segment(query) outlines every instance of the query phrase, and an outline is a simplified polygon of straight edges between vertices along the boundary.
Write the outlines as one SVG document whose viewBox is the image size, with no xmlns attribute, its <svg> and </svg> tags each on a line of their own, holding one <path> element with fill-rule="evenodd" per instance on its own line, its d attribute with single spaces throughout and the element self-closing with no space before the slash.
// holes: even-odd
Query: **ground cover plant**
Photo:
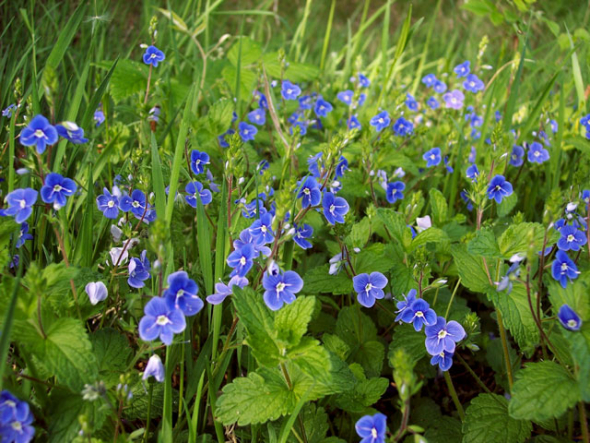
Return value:
<svg viewBox="0 0 590 443">
<path fill-rule="evenodd" d="M 121 2 L 0 2 L 0 105 L 0 191 L 0 434 L 2 442 L 356 442 L 590 442 L 587 413 L 590 396 L 590 113 L 588 109 L 588 15 L 585 3 L 483 0 L 423 2 L 260 2 L 212 0 Z"/>
</svg>

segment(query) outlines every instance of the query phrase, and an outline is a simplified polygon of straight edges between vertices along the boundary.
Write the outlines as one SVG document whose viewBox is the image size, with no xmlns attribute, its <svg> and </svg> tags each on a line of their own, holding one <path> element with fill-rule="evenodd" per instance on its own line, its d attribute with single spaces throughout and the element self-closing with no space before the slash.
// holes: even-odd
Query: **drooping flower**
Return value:
<svg viewBox="0 0 590 443">
<path fill-rule="evenodd" d="M 274 239 L 274 233 L 272 227 L 273 216 L 271 213 L 267 212 L 258 219 L 254 221 L 250 227 L 249 231 L 251 235 L 255 240 L 260 239 L 260 242 L 264 244 L 271 243 Z"/>
<path fill-rule="evenodd" d="M 359 83 L 361 87 L 369 87 L 371 82 L 370 81 L 366 76 L 361 73 L 358 74 Z"/>
<path fill-rule="evenodd" d="M 170 309 L 176 308 L 181 310 L 185 316 L 192 316 L 197 314 L 203 307 L 204 303 L 197 294 L 199 289 L 197 284 L 194 280 L 190 279 L 185 271 L 178 271 L 169 275 L 167 280 L 168 287 L 163 295 Z"/>
<path fill-rule="evenodd" d="M 427 351 L 430 355 L 438 355 L 444 351 L 452 354 L 455 350 L 456 344 L 466 336 L 465 331 L 459 323 L 455 321 L 451 321 L 447 323 L 443 317 L 439 316 L 435 324 L 433 325 L 426 326 L 425 330 L 426 338 L 425 343 Z"/>
<path fill-rule="evenodd" d="M 326 117 L 333 109 L 333 108 L 332 104 L 325 100 L 320 96 L 317 100 L 314 107 L 314 112 L 318 118 L 321 117 Z"/>
<path fill-rule="evenodd" d="M 97 206 L 99 210 L 103 213 L 104 217 L 111 219 L 116 219 L 119 214 L 119 200 L 117 196 L 110 193 L 107 188 L 103 188 L 103 194 L 98 196 L 96 199 Z"/>
<path fill-rule="evenodd" d="M 254 246 L 249 243 L 245 243 L 239 248 L 234 250 L 227 258 L 227 264 L 233 269 L 230 275 L 232 277 L 236 275 L 240 277 L 245 277 L 253 265 L 253 259 L 257 257 L 259 254 L 255 252 Z"/>
<path fill-rule="evenodd" d="M 372 272 L 370 275 L 366 273 L 360 274 L 353 277 L 353 287 L 357 294 L 357 299 L 360 304 L 365 307 L 370 308 L 374 306 L 376 299 L 382 299 L 384 295 L 383 287 L 384 289 L 388 282 L 386 277 L 380 272 Z"/>
<path fill-rule="evenodd" d="M 485 85 L 483 81 L 479 79 L 477 75 L 473 74 L 469 74 L 465 80 L 463 84 L 463 87 L 467 90 L 473 93 L 476 93 L 483 90 L 485 87 Z"/>
<path fill-rule="evenodd" d="M 443 350 L 438 354 L 432 356 L 430 362 L 433 366 L 438 364 L 439 368 L 443 371 L 448 371 L 452 367 L 453 361 L 452 356 L 453 358 L 453 353 L 450 353 Z"/>
<path fill-rule="evenodd" d="M 472 182 L 477 182 L 477 179 L 479 175 L 479 171 L 476 165 L 477 164 L 471 164 L 467 169 L 466 174 L 467 178 L 471 179 Z"/>
<path fill-rule="evenodd" d="M 348 166 L 349 164 L 347 159 L 343 156 L 341 156 L 339 161 L 335 169 L 335 178 L 339 178 L 343 177 L 345 172 L 349 169 Z"/>
<path fill-rule="evenodd" d="M 304 226 L 300 226 L 294 225 L 295 231 L 293 238 L 294 242 L 303 249 L 308 249 L 312 247 L 312 243 L 307 240 L 313 235 L 313 228 L 307 224 L 302 225 Z"/>
<path fill-rule="evenodd" d="M 32 213 L 32 207 L 37 200 L 38 192 L 31 188 L 23 188 L 21 189 L 17 189 L 13 191 L 6 196 L 6 201 L 9 207 L 0 211 L 0 216 L 15 216 L 15 223 L 22 223 L 28 219 Z"/>
<path fill-rule="evenodd" d="M 66 178 L 57 173 L 52 172 L 46 176 L 44 185 L 41 189 L 40 192 L 42 200 L 46 203 L 53 203 L 58 209 L 66 205 L 66 199 L 74 194 L 77 189 L 75 182 L 72 179 Z"/>
<path fill-rule="evenodd" d="M 351 130 L 356 129 L 360 130 L 362 127 L 362 126 L 356 115 L 352 115 L 348 121 L 348 129 Z"/>
<path fill-rule="evenodd" d="M 65 121 L 60 124 L 56 125 L 55 127 L 59 135 L 74 144 L 82 144 L 88 142 L 88 138 L 84 138 L 84 130 L 76 125 L 74 122 Z"/>
<path fill-rule="evenodd" d="M 325 216 L 329 223 L 333 225 L 336 223 L 344 223 L 344 215 L 349 211 L 349 206 L 347 202 L 344 198 L 340 197 L 336 197 L 333 193 L 329 192 L 325 192 L 323 198 L 323 211 Z"/>
<path fill-rule="evenodd" d="M 155 46 L 151 45 L 146 50 L 143 56 L 143 62 L 148 65 L 152 65 L 154 68 L 158 66 L 158 63 L 165 60 L 165 54 Z"/>
<path fill-rule="evenodd" d="M 576 265 L 573 260 L 570 259 L 566 252 L 558 250 L 556 254 L 556 258 L 552 265 L 552 274 L 553 278 L 559 282 L 563 288 L 566 288 L 569 279 L 570 282 L 578 277 L 580 273 L 578 270 Z"/>
<path fill-rule="evenodd" d="M 12 116 L 13 111 L 17 109 L 17 106 L 14 104 L 10 104 L 8 107 L 2 110 L 1 115 L 4 117 L 11 118 Z"/>
<path fill-rule="evenodd" d="M 308 177 L 303 184 L 299 187 L 299 191 L 296 198 L 301 198 L 302 208 L 306 208 L 310 206 L 316 206 L 320 203 L 321 199 L 321 193 L 319 185 L 314 177 Z"/>
<path fill-rule="evenodd" d="M 396 120 L 393 126 L 393 130 L 396 135 L 402 136 L 412 135 L 414 126 L 413 123 L 409 121 L 402 117 L 401 117 Z"/>
<path fill-rule="evenodd" d="M 399 301 L 395 304 L 398 310 L 395 320 L 397 322 L 401 321 L 403 316 L 405 312 L 409 310 L 412 304 L 416 299 L 417 290 L 411 289 L 406 296 L 402 294 L 404 296 L 404 300 Z"/>
<path fill-rule="evenodd" d="M 47 146 L 55 144 L 58 140 L 58 133 L 55 127 L 49 123 L 49 121 L 43 115 L 36 115 L 30 122 L 27 127 L 22 130 L 19 138 L 22 145 L 27 146 L 36 146 L 36 150 L 38 154 L 43 154 L 45 151 Z"/>
<path fill-rule="evenodd" d="M 463 107 L 464 95 L 461 91 L 456 89 L 443 95 L 443 100 L 444 98 L 446 108 L 458 110 Z"/>
<path fill-rule="evenodd" d="M 137 289 L 145 287 L 144 281 L 151 277 L 149 271 L 151 270 L 151 266 L 149 261 L 147 258 L 147 251 L 145 250 L 141 253 L 140 259 L 133 257 L 129 263 L 128 268 L 129 275 L 128 282 L 129 286 Z"/>
<path fill-rule="evenodd" d="M 437 316 L 435 312 L 424 299 L 415 299 L 410 305 L 405 308 L 400 320 L 406 323 L 413 324 L 415 330 L 420 331 L 423 325 L 431 326 L 437 323 Z"/>
<path fill-rule="evenodd" d="M 528 156 L 528 161 L 532 163 L 542 163 L 549 160 L 549 154 L 548 150 L 544 148 L 542 144 L 537 142 L 533 142 L 529 147 Z"/>
<path fill-rule="evenodd" d="M 144 371 L 142 378 L 143 381 L 147 380 L 151 375 L 155 378 L 157 382 L 163 382 L 165 375 L 165 369 L 161 359 L 157 354 L 153 354 L 149 359 Z"/>
<path fill-rule="evenodd" d="M 159 337 L 162 342 L 166 345 L 170 345 L 173 339 L 173 335 L 183 332 L 186 327 L 186 322 L 185 317 L 180 309 L 170 308 L 163 297 L 153 297 L 146 305 L 144 309 L 145 316 L 139 321 L 139 334 L 141 339 L 145 341 L 152 341 Z"/>
<path fill-rule="evenodd" d="M 426 166 L 429 167 L 433 167 L 438 165 L 441 161 L 441 152 L 440 148 L 436 147 L 435 147 L 423 154 L 423 159 L 427 162 Z"/>
<path fill-rule="evenodd" d="M 103 124 L 106 119 L 105 115 L 102 109 L 101 108 L 97 108 L 99 109 L 96 109 L 93 115 L 93 119 L 96 124 L 95 126 L 98 127 L 102 124 Z"/>
<path fill-rule="evenodd" d="M 524 149 L 520 146 L 516 145 L 514 145 L 510 156 L 509 164 L 515 167 L 519 167 L 523 164 L 524 160 L 523 159 L 525 153 Z"/>
<path fill-rule="evenodd" d="M 206 189 L 204 189 L 202 183 L 197 181 L 193 181 L 186 184 L 185 191 L 188 194 L 185 196 L 185 200 L 188 204 L 194 208 L 197 208 L 197 198 L 199 198 L 202 204 L 202 205 L 206 205 L 212 201 L 212 195 L 210 191 Z"/>
<path fill-rule="evenodd" d="M 310 95 L 301 96 L 298 100 L 300 110 L 311 110 L 313 107 L 313 101 L 311 96 Z"/>
<path fill-rule="evenodd" d="M 263 280 L 263 286 L 265 290 L 263 297 L 265 303 L 271 310 L 275 311 L 281 308 L 284 303 L 291 304 L 296 298 L 295 294 L 299 292 L 303 287 L 303 281 L 299 275 L 294 271 L 287 271 L 282 274 L 278 273 L 274 274 L 265 273 Z"/>
<path fill-rule="evenodd" d="M 506 180 L 504 176 L 500 175 L 495 175 L 492 179 L 487 189 L 488 199 L 494 199 L 499 205 L 503 198 L 510 196 L 513 192 L 513 188 L 511 184 Z"/>
<path fill-rule="evenodd" d="M 470 73 L 470 61 L 466 61 L 458 65 L 454 68 L 454 72 L 455 72 L 458 78 L 465 77 Z"/>
<path fill-rule="evenodd" d="M 558 319 L 562 326 L 566 329 L 572 331 L 578 331 L 582 325 L 582 321 L 579 315 L 568 305 L 564 303 L 560 308 L 558 312 Z"/>
<path fill-rule="evenodd" d="M 370 125 L 374 127 L 379 132 L 389 126 L 391 122 L 391 120 L 387 111 L 382 111 L 382 112 L 373 117 L 370 121 Z"/>
<path fill-rule="evenodd" d="M 297 85 L 292 83 L 288 80 L 283 80 L 281 90 L 282 97 L 286 100 L 296 100 L 301 93 L 301 88 Z"/>
<path fill-rule="evenodd" d="M 191 159 L 191 169 L 194 174 L 198 175 L 204 172 L 204 166 L 210 163 L 210 158 L 208 154 L 204 152 L 200 152 L 196 150 L 192 150 L 190 155 Z"/>
<path fill-rule="evenodd" d="M 403 199 L 403 192 L 405 188 L 405 184 L 401 181 L 395 181 L 397 182 L 388 183 L 386 190 L 386 197 L 388 202 L 392 204 L 396 202 L 395 201 Z"/>
<path fill-rule="evenodd" d="M 235 130 L 234 130 L 230 128 L 226 132 L 222 134 L 217 137 L 220 147 L 225 148 L 229 147 L 229 143 L 227 142 L 226 137 L 235 134 Z"/>
<path fill-rule="evenodd" d="M 579 251 L 581 247 L 587 243 L 587 238 L 585 234 L 572 225 L 568 225 L 560 229 L 561 238 L 557 241 L 557 246 L 560 250 L 565 251 L 571 250 L 574 251 Z"/>
<path fill-rule="evenodd" d="M 95 305 L 101 301 L 105 300 L 108 295 L 108 291 L 106 285 L 100 281 L 95 282 L 89 282 L 85 287 L 85 291 L 87 294 L 92 305 Z"/>
<path fill-rule="evenodd" d="M 355 430 L 361 439 L 360 443 L 385 443 L 386 433 L 387 432 L 386 423 L 387 419 L 385 415 L 377 412 L 374 416 L 366 415 L 360 418 L 355 425 Z"/>
<path fill-rule="evenodd" d="M 264 109 L 263 108 L 259 108 L 249 112 L 247 116 L 249 121 L 254 124 L 260 126 L 264 125 L 266 122 L 266 114 Z"/>
<path fill-rule="evenodd" d="M 238 131 L 241 138 L 243 142 L 252 141 L 253 141 L 258 131 L 256 127 L 245 122 L 240 122 L 238 126 Z"/>
<path fill-rule="evenodd" d="M 227 297 L 232 294 L 233 290 L 232 288 L 235 286 L 243 288 L 249 284 L 248 279 L 244 277 L 240 277 L 236 275 L 230 279 L 227 285 L 221 282 L 215 284 L 215 293 L 206 297 L 208 303 L 215 305 L 222 303 L 225 299 Z"/>
<path fill-rule="evenodd" d="M 29 225 L 27 222 L 23 222 L 20 227 L 19 234 L 18 238 L 15 244 L 16 248 L 20 248 L 24 245 L 27 240 L 32 240 L 33 236 L 29 233 Z"/>
</svg>

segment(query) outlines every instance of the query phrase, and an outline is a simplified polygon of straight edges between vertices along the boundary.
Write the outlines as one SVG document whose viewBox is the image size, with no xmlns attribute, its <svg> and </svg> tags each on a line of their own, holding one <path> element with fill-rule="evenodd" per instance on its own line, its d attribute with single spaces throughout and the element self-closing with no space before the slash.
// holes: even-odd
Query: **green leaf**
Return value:
<svg viewBox="0 0 590 443">
<path fill-rule="evenodd" d="M 141 380 L 131 387 L 132 397 L 130 403 L 123 411 L 124 417 L 130 420 L 142 420 L 146 417 L 149 404 L 149 393 L 145 384 Z M 153 388 L 151 407 L 151 416 L 158 417 L 162 415 L 164 407 L 164 383 L 154 383 Z"/>
<path fill-rule="evenodd" d="M 233 66 L 238 67 L 238 58 L 241 57 L 240 62 L 241 68 L 252 64 L 259 60 L 262 54 L 262 51 L 259 45 L 251 39 L 245 36 L 241 36 L 236 39 L 234 44 L 229 51 L 227 55 L 227 58 Z"/>
<path fill-rule="evenodd" d="M 266 366 L 275 366 L 279 364 L 280 351 L 274 339 L 274 320 L 272 314 L 263 302 L 261 295 L 257 294 L 249 287 L 242 289 L 234 287 L 234 294 L 233 301 L 237 311 L 238 317 L 248 333 L 246 342 L 252 349 L 252 354 L 261 365 Z"/>
<path fill-rule="evenodd" d="M 429 192 L 431 208 L 432 210 L 433 221 L 435 226 L 442 227 L 447 220 L 448 212 L 448 206 L 446 200 L 444 196 L 439 190 L 435 188 L 431 188 Z"/>
<path fill-rule="evenodd" d="M 39 337 L 32 350 L 35 356 L 51 374 L 55 374 L 59 382 L 64 384 L 76 391 L 80 391 L 86 383 L 91 383 L 96 380 L 98 372 L 96 358 L 92 350 L 92 346 L 82 324 L 77 320 L 70 318 L 62 318 L 55 321 L 46 331 L 46 338 Z"/>
<path fill-rule="evenodd" d="M 425 344 L 425 338 L 423 333 L 415 331 L 412 325 L 406 324 L 402 324 L 394 329 L 392 340 L 389 346 L 388 357 L 390 359 L 398 349 L 403 349 L 408 357 L 410 357 L 414 364 L 427 355 Z"/>
<path fill-rule="evenodd" d="M 461 441 L 462 435 L 461 426 L 461 422 L 454 418 L 446 416 L 442 416 L 433 420 L 431 424 L 427 428 L 424 435 L 428 443 L 440 443 L 457 442 Z"/>
<path fill-rule="evenodd" d="M 284 306 L 277 314 L 274 321 L 274 329 L 276 332 L 278 340 L 282 342 L 287 346 L 297 346 L 307 331 L 307 328 L 313 314 L 315 306 L 315 297 L 309 297 L 299 296 L 292 304 Z"/>
<path fill-rule="evenodd" d="M 469 253 L 475 256 L 481 256 L 494 259 L 502 258 L 502 253 L 501 253 L 493 231 L 489 228 L 483 228 L 475 232 L 475 236 L 468 244 L 467 249 Z"/>
<path fill-rule="evenodd" d="M 420 246 L 424 245 L 427 243 L 449 243 L 449 239 L 447 233 L 441 229 L 432 227 L 421 232 L 413 239 L 411 244 L 410 251 L 413 251 Z"/>
<path fill-rule="evenodd" d="M 398 241 L 400 245 L 403 245 L 404 233 L 405 232 L 410 230 L 407 224 L 403 215 L 397 212 L 390 208 L 377 208 L 377 214 L 387 231 L 392 237 Z"/>
<path fill-rule="evenodd" d="M 290 348 L 286 354 L 285 359 L 297 365 L 301 371 L 313 379 L 329 382 L 329 372 L 331 368 L 330 359 L 328 351 L 320 345 L 319 341 L 310 337 L 304 337 L 297 346 Z"/>
<path fill-rule="evenodd" d="M 482 258 L 469 253 L 466 249 L 465 245 L 451 245 L 451 251 L 458 273 L 461 278 L 462 284 L 472 291 L 479 293 L 485 293 L 491 289 L 496 290 L 496 287 L 490 285 L 484 266 Z M 488 263 L 488 269 L 494 276 L 495 267 Z"/>
<path fill-rule="evenodd" d="M 351 367 L 355 375 L 356 382 L 353 389 L 336 396 L 336 406 L 350 413 L 357 414 L 361 414 L 369 407 L 376 403 L 386 391 L 389 384 L 388 379 L 378 377 L 367 379 L 364 374 L 361 366 L 355 363 Z"/>
<path fill-rule="evenodd" d="M 148 70 L 147 65 L 131 60 L 120 60 L 115 69 L 110 80 L 110 90 L 114 100 L 118 102 L 138 92 L 145 92 L 147 86 Z M 108 67 L 111 62 L 102 62 L 99 66 L 104 67 Z"/>
<path fill-rule="evenodd" d="M 304 290 L 306 293 L 313 294 L 327 293 L 333 295 L 340 295 L 349 294 L 353 289 L 352 280 L 347 276 L 345 272 L 341 272 L 336 275 L 329 275 L 329 265 L 324 265 L 326 266 L 317 267 L 307 272 L 304 276 Z"/>
<path fill-rule="evenodd" d="M 529 438 L 532 430 L 532 425 L 530 421 L 524 420 L 517 420 L 511 417 L 508 412 L 508 402 L 504 397 L 494 394 L 481 394 L 474 398 L 471 402 L 465 413 L 465 418 L 462 429 L 464 434 L 462 443 L 503 443 L 507 442 L 516 443 L 522 443 Z"/>
<path fill-rule="evenodd" d="M 91 429 L 100 429 L 103 425 L 107 417 L 106 408 L 102 407 L 103 403 L 102 399 L 92 402 L 84 401 L 81 395 L 60 389 L 53 389 L 49 398 L 50 402 L 47 408 L 48 416 L 48 427 L 47 431 L 49 443 L 59 443 L 75 441 L 81 429 L 81 425 L 78 417 L 83 414 Z"/>
<path fill-rule="evenodd" d="M 109 385 L 114 385 L 118 382 L 120 373 L 126 372 L 130 360 L 132 356 L 132 351 L 129 343 L 126 337 L 115 330 L 111 328 L 105 328 L 93 333 L 89 338 L 95 353 L 100 378 L 104 380 Z"/>
<path fill-rule="evenodd" d="M 590 323 L 586 322 L 578 332 L 572 332 L 566 331 L 566 336 L 571 345 L 571 354 L 576 364 L 579 368 L 577 372 L 578 382 L 581 396 L 584 402 L 590 402 Z"/>
<path fill-rule="evenodd" d="M 233 115 L 234 105 L 230 100 L 222 99 L 214 103 L 210 108 L 207 114 L 207 119 L 210 133 L 214 135 L 218 135 L 223 133 L 230 127 Z"/>
<path fill-rule="evenodd" d="M 507 197 L 503 199 L 501 203 L 497 207 L 497 212 L 499 217 L 506 217 L 513 210 L 516 205 L 518 201 L 518 195 L 515 191 L 514 193 Z"/>
<path fill-rule="evenodd" d="M 509 259 L 515 254 L 519 253 L 524 254 L 531 248 L 536 252 L 542 249 L 545 231 L 543 225 L 536 223 L 520 223 L 518 224 L 509 226 L 503 234 L 499 237 L 498 243 L 500 251 L 504 258 Z"/>
<path fill-rule="evenodd" d="M 354 224 L 350 233 L 346 240 L 346 244 L 352 248 L 359 248 L 363 249 L 367 243 L 371 234 L 372 230 L 370 219 L 367 217 L 363 217 L 359 222 Z"/>
<path fill-rule="evenodd" d="M 490 290 L 488 294 L 489 299 L 493 302 L 496 308 L 501 312 L 505 326 L 510 332 L 515 339 L 521 349 L 526 353 L 530 355 L 534 350 L 535 345 L 539 342 L 539 332 L 531 312 L 526 292 L 525 285 L 516 283 L 509 295 L 506 291 Z"/>
<path fill-rule="evenodd" d="M 580 400 L 580 394 L 576 382 L 570 375 L 566 369 L 551 360 L 537 363 L 531 363 L 517 373 L 517 379 L 513 385 L 512 396 L 509 406 L 510 416 L 517 419 L 527 419 L 537 421 L 560 417 Z"/>
</svg>

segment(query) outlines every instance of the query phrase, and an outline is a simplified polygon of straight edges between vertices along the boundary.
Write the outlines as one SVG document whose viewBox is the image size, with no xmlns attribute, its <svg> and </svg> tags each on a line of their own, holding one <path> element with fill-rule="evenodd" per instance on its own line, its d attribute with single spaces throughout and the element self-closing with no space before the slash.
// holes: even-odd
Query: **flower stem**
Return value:
<svg viewBox="0 0 590 443">
<path fill-rule="evenodd" d="M 462 422 L 465 418 L 465 414 L 462 405 L 459 400 L 457 393 L 455 389 L 451 378 L 448 371 L 444 371 L 443 373 L 448 388 L 451 396 L 456 408 L 460 418 Z"/>
<path fill-rule="evenodd" d="M 457 291 L 461 281 L 461 277 L 459 277 L 459 278 L 453 292 L 448 304 L 447 309 L 445 315 L 445 319 L 448 319 L 448 317 L 450 310 L 451 306 Z"/>
<path fill-rule="evenodd" d="M 146 424 L 144 436 L 143 441 L 145 443 L 147 443 L 148 439 L 150 425 L 151 417 L 152 398 L 153 396 L 154 383 L 150 382 L 148 397 L 147 415 L 146 420 Z"/>
<path fill-rule="evenodd" d="M 507 340 L 506 331 L 504 327 L 501 314 L 499 310 L 496 310 L 498 324 L 502 345 L 507 372 L 507 376 L 509 385 L 509 390 L 512 391 L 513 381 L 512 364 L 511 364 L 508 346 Z"/>
</svg>

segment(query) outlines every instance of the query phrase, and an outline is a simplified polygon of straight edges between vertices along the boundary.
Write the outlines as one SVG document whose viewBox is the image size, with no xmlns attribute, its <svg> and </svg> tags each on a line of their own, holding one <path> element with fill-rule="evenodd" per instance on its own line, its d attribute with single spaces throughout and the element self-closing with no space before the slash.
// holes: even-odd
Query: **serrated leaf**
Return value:
<svg viewBox="0 0 590 443">
<path fill-rule="evenodd" d="M 251 39 L 244 36 L 239 36 L 227 54 L 227 58 L 233 66 L 238 67 L 238 57 L 240 57 L 240 65 L 243 67 L 247 66 L 259 60 L 262 54 L 262 51 L 259 45 Z"/>
<path fill-rule="evenodd" d="M 442 227 L 447 220 L 448 212 L 448 205 L 444 196 L 439 190 L 435 188 L 431 188 L 429 192 L 433 221 L 435 226 Z"/>
<path fill-rule="evenodd" d="M 212 105 L 207 114 L 207 120 L 210 132 L 214 135 L 219 135 L 226 131 L 230 127 L 233 115 L 234 105 L 230 100 L 222 99 Z"/>
<path fill-rule="evenodd" d="M 110 88 L 113 99 L 117 102 L 133 94 L 146 90 L 147 85 L 148 69 L 146 65 L 132 60 L 120 60 L 116 65 L 116 67 L 110 79 Z M 106 61 L 100 63 L 99 66 L 106 69 L 110 68 L 113 63 Z"/>
<path fill-rule="evenodd" d="M 396 327 L 394 330 L 391 342 L 389 346 L 388 357 L 391 362 L 391 358 L 397 349 L 404 349 L 407 356 L 411 358 L 414 364 L 421 359 L 426 356 L 425 339 L 424 333 L 415 331 L 412 325 L 407 324 L 403 324 Z"/>
<path fill-rule="evenodd" d="M 485 293 L 491 289 L 495 291 L 495 287 L 490 285 L 483 263 L 482 257 L 476 256 L 467 251 L 465 245 L 451 245 L 451 251 L 458 273 L 461 278 L 461 283 L 472 291 L 480 293 Z M 495 267 L 488 263 L 488 269 L 494 276 Z"/>
<path fill-rule="evenodd" d="M 414 251 L 417 248 L 428 243 L 449 243 L 450 241 L 446 232 L 439 228 L 431 227 L 421 232 L 413 239 L 411 244 L 410 251 Z"/>
<path fill-rule="evenodd" d="M 392 237 L 398 241 L 400 245 L 403 245 L 404 232 L 409 230 L 407 224 L 403 215 L 397 212 L 390 208 L 377 208 L 377 214 L 379 218 L 382 222 L 387 231 Z"/>
<path fill-rule="evenodd" d="M 99 377 L 105 381 L 110 385 L 114 385 L 118 382 L 119 374 L 125 372 L 132 356 L 132 351 L 126 337 L 115 330 L 111 328 L 105 328 L 93 333 L 89 338 L 95 353 L 99 373 Z"/>
<path fill-rule="evenodd" d="M 537 421 L 541 421 L 552 418 L 557 418 L 564 414 L 580 400 L 580 393 L 576 382 L 562 366 L 552 361 L 544 361 L 537 363 L 531 363 L 518 372 L 512 391 L 512 396 L 509 406 L 510 416 L 516 419 L 525 419 Z"/>
<path fill-rule="evenodd" d="M 516 205 L 518 201 L 518 194 L 515 192 L 509 196 L 503 199 L 501 203 L 497 205 L 497 212 L 499 217 L 504 217 L 508 215 L 513 210 Z"/>
<path fill-rule="evenodd" d="M 494 259 L 503 258 L 499 248 L 498 243 L 492 229 L 488 228 L 483 228 L 475 232 L 475 236 L 468 244 L 467 249 L 469 253 L 475 256 L 481 256 Z"/>
<path fill-rule="evenodd" d="M 324 265 L 326 266 L 317 267 L 307 272 L 304 276 L 304 289 L 305 293 L 314 294 L 326 293 L 334 295 L 338 295 L 349 294 L 353 289 L 352 281 L 343 271 L 336 275 L 329 275 L 329 265 Z"/>
<path fill-rule="evenodd" d="M 360 414 L 364 412 L 366 408 L 376 403 L 386 391 L 389 384 L 388 379 L 378 377 L 367 379 L 362 371 L 361 367 L 355 373 L 356 382 L 353 389 L 336 397 L 336 406 L 350 413 L 356 414 Z"/>
<path fill-rule="evenodd" d="M 276 332 L 277 338 L 287 346 L 294 346 L 298 345 L 307 330 L 308 325 L 312 317 L 315 306 L 315 297 L 311 297 L 299 296 L 292 304 L 284 306 L 276 315 L 274 322 L 274 329 Z"/>
<path fill-rule="evenodd" d="M 84 401 L 81 395 L 58 389 L 56 389 L 51 392 L 47 409 L 48 414 L 48 430 L 47 428 L 48 440 L 51 443 L 59 443 L 75 441 L 81 429 L 81 425 L 78 416 L 84 415 L 87 423 L 94 429 L 100 429 L 104 423 L 107 417 L 107 410 L 100 407 L 104 404 L 100 401 L 90 402 Z"/>
<path fill-rule="evenodd" d="M 298 366 L 301 371 L 313 379 L 320 381 L 329 382 L 329 372 L 331 368 L 330 358 L 327 350 L 321 346 L 319 341 L 310 337 L 304 337 L 297 346 L 289 348 L 285 359 Z"/>
<path fill-rule="evenodd" d="M 532 425 L 530 421 L 526 420 L 517 420 L 511 417 L 508 413 L 508 402 L 504 397 L 493 394 L 481 394 L 472 400 L 465 412 L 465 419 L 462 426 L 463 436 L 462 443 L 503 443 L 507 442 L 516 443 L 522 443 L 529 438 L 532 430 Z"/>
<path fill-rule="evenodd" d="M 518 224 L 509 226 L 503 234 L 499 237 L 498 243 L 500 251 L 504 258 L 509 259 L 515 254 L 519 253 L 524 255 L 527 251 L 529 247 L 533 248 L 535 252 L 542 250 L 545 230 L 541 224 L 535 223 L 520 223 Z"/>
</svg>

